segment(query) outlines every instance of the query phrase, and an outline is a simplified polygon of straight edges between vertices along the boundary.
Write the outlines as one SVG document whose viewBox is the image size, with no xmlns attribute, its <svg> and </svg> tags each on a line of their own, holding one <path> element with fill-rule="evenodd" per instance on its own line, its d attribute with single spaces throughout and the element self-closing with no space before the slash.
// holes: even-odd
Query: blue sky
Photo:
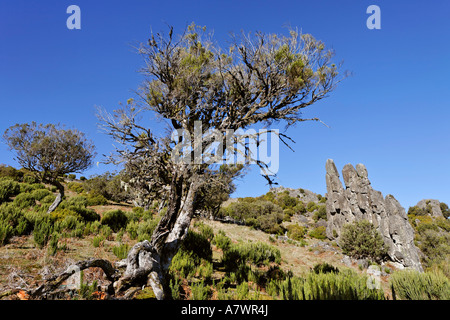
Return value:
<svg viewBox="0 0 450 320">
<path fill-rule="evenodd" d="M 217 41 L 225 46 L 229 32 L 260 31 L 271 33 L 285 33 L 287 25 L 298 27 L 305 33 L 310 33 L 336 50 L 336 61 L 344 60 L 344 68 L 353 73 L 330 96 L 305 111 L 304 117 L 320 117 L 329 127 L 307 121 L 287 131 L 295 139 L 294 152 L 281 147 L 278 181 L 280 185 L 295 188 L 305 188 L 322 194 L 326 192 L 325 163 L 328 158 L 334 159 L 339 171 L 348 163 L 365 163 L 373 187 L 385 194 L 393 194 L 406 209 L 424 198 L 438 199 L 450 204 L 450 89 L 450 2 L 446 0 L 424 1 L 384 1 L 380 0 L 262 1 L 169 1 L 131 0 L 127 1 L 43 0 L 38 1 L 0 0 L 0 132 L 14 124 L 34 121 L 44 123 L 59 123 L 82 130 L 97 145 L 98 161 L 113 149 L 111 140 L 98 130 L 94 106 L 101 106 L 111 111 L 131 97 L 143 78 L 137 71 L 142 65 L 142 61 L 132 48 L 133 44 L 146 41 L 151 31 L 167 31 L 167 25 L 173 25 L 178 33 L 193 21 L 214 30 Z M 254 169 L 240 182 L 235 196 L 257 196 L 269 191 L 258 169 Z M 367 7 L 373 3 L 381 8 L 381 30 L 370 30 L 366 27 Z M 81 30 L 68 30 L 66 8 L 73 3 L 81 8 Z M 16 166 L 12 154 L 4 144 L 0 144 L 0 163 Z M 101 165 L 84 172 L 86 176 L 112 169 Z"/>
</svg>

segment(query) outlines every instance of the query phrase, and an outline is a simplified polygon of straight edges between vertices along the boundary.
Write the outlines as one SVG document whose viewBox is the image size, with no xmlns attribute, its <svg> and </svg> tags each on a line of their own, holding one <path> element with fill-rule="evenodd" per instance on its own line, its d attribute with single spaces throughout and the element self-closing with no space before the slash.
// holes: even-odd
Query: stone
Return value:
<svg viewBox="0 0 450 320">
<path fill-rule="evenodd" d="M 367 220 L 373 224 L 381 234 L 388 249 L 389 258 L 393 261 L 419 271 L 423 271 L 419 256 L 419 251 L 414 244 L 414 231 L 409 222 L 405 210 L 392 194 L 383 198 L 382 192 L 372 189 L 366 167 L 362 164 L 357 164 L 355 169 L 350 163 L 343 166 L 342 173 L 345 189 L 341 182 L 340 177 L 333 160 L 328 158 L 326 164 L 327 201 L 326 205 L 327 211 L 327 226 L 326 233 L 328 238 L 332 240 L 339 240 L 342 228 L 346 224 L 354 221 Z"/>
<path fill-rule="evenodd" d="M 443 217 L 443 215 L 442 211 L 440 207 L 440 201 L 433 199 L 423 199 L 417 203 L 417 207 L 425 211 L 429 214 L 434 217 Z"/>
<path fill-rule="evenodd" d="M 352 261 L 350 257 L 346 255 L 344 255 L 344 256 L 341 260 L 342 263 L 348 267 L 351 267 L 352 265 Z"/>
</svg>

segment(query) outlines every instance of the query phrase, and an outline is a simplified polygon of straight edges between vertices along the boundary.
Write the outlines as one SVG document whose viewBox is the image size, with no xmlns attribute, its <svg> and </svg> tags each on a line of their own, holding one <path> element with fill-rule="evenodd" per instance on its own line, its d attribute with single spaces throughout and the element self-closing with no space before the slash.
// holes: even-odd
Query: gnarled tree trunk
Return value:
<svg viewBox="0 0 450 320">
<path fill-rule="evenodd" d="M 167 213 L 162 218 L 154 232 L 151 241 L 146 240 L 138 243 L 130 250 L 126 260 L 126 269 L 123 275 L 114 285 L 115 293 L 120 292 L 125 290 L 132 285 L 147 285 L 151 286 L 157 299 L 172 299 L 168 279 L 168 273 L 171 262 L 180 247 L 182 242 L 186 236 L 195 210 L 194 205 L 195 196 L 198 189 L 198 184 L 196 181 L 185 184 L 182 175 L 175 174 L 172 180 Z"/>
<path fill-rule="evenodd" d="M 50 213 L 54 211 L 59 205 L 62 201 L 65 194 L 64 186 L 59 182 L 57 181 L 52 181 L 51 184 L 57 187 L 58 191 L 58 194 L 55 200 L 51 205 L 48 210 L 47 213 Z"/>
</svg>

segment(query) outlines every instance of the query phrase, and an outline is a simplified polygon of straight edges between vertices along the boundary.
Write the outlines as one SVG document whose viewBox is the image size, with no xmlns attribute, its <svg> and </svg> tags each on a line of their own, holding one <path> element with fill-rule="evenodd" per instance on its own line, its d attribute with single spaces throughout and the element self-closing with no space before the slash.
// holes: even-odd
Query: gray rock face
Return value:
<svg viewBox="0 0 450 320">
<path fill-rule="evenodd" d="M 350 164 L 345 165 L 342 171 L 345 189 L 340 180 L 340 176 L 332 159 L 328 159 L 326 163 L 327 205 L 327 214 L 328 222 L 326 232 L 329 239 L 338 239 L 341 233 L 342 228 L 345 224 L 361 220 L 368 220 L 379 230 L 388 248 L 388 254 L 392 261 L 400 263 L 406 267 L 410 267 L 423 272 L 418 253 L 418 249 L 414 246 L 414 233 L 413 229 L 409 223 L 405 210 L 396 199 L 391 195 L 387 195 L 384 199 L 381 192 L 373 189 L 368 178 L 367 168 L 362 164 L 359 164 L 354 167 Z"/>
<path fill-rule="evenodd" d="M 425 211 L 434 217 L 443 217 L 442 211 L 440 207 L 440 201 L 432 199 L 423 199 L 417 203 L 417 207 Z"/>
</svg>

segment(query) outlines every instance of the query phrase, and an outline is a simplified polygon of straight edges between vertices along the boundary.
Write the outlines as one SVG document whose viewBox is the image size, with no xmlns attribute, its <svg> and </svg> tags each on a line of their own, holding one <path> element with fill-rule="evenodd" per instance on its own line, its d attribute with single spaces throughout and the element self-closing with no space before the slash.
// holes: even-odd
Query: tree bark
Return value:
<svg viewBox="0 0 450 320">
<path fill-rule="evenodd" d="M 62 201 L 65 194 L 64 186 L 59 182 L 57 181 L 53 181 L 51 184 L 57 187 L 59 192 L 54 202 L 52 203 L 47 212 L 48 214 L 54 211 L 59 205 Z"/>
<path fill-rule="evenodd" d="M 168 210 L 166 214 L 160 221 L 153 234 L 151 241 L 146 240 L 133 246 L 127 257 L 126 270 L 123 275 L 114 285 L 116 293 L 124 290 L 133 285 L 147 285 L 151 286 L 157 299 L 159 300 L 172 298 L 168 277 L 169 268 L 173 257 L 174 257 L 187 234 L 194 211 L 194 200 L 198 187 L 196 182 L 192 182 L 183 188 L 183 177 L 175 175 L 172 181 Z M 186 194 L 183 199 L 182 193 Z"/>
</svg>

